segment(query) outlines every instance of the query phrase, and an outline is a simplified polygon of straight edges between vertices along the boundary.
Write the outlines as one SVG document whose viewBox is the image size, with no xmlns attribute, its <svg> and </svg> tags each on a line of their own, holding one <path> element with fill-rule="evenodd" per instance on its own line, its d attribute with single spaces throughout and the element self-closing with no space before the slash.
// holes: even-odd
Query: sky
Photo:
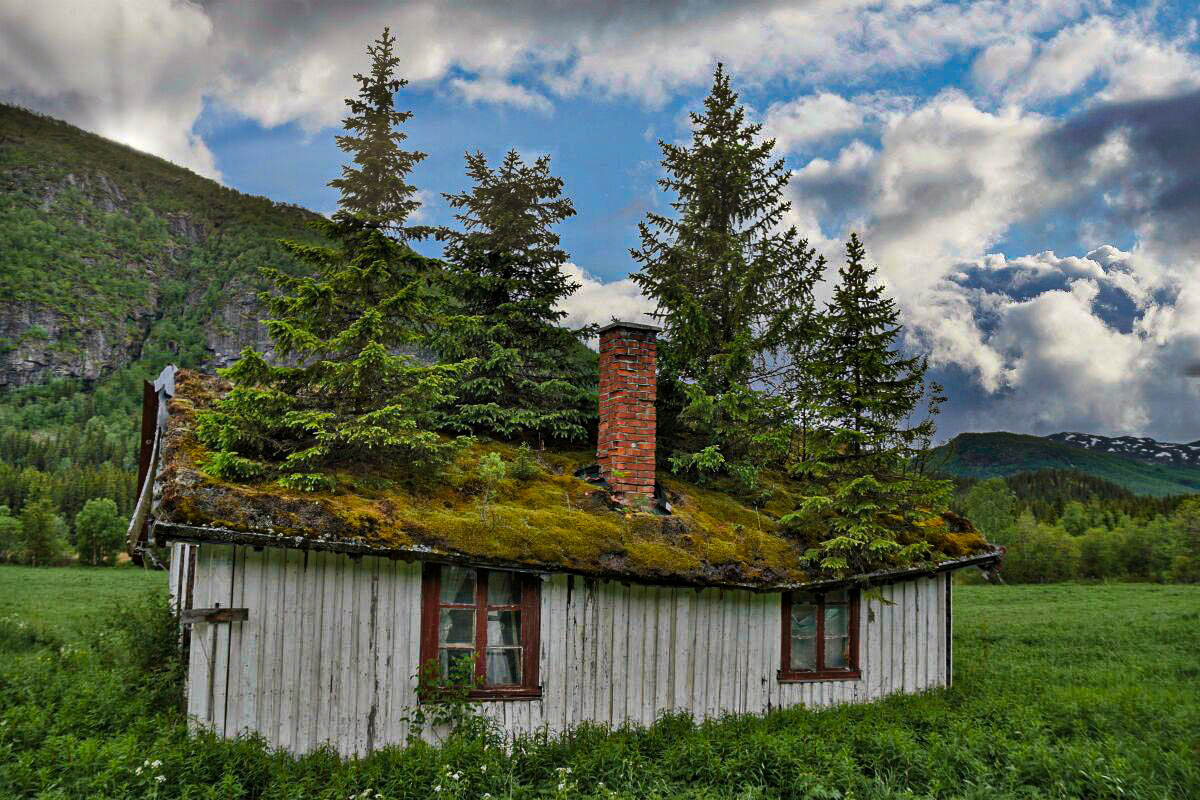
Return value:
<svg viewBox="0 0 1200 800">
<path fill-rule="evenodd" d="M 699 109 L 717 62 L 724 62 L 745 107 L 791 169 L 789 223 L 837 267 L 848 232 L 857 231 L 904 316 L 906 349 L 930 354 L 931 376 L 948 387 L 939 439 L 964 431 L 1007 430 L 1041 435 L 1064 430 L 1189 442 L 1200 438 L 1200 30 L 1195 0 L 1135 3 L 1081 0 L 946 2 L 939 0 L 793 0 L 789 2 L 511 2 L 491 3 L 282 0 L 62 0 L 41 4 L 0 0 L 0 97 L 179 163 L 234 188 L 328 213 L 336 208 L 336 193 L 326 186 L 344 160 L 334 141 L 356 73 L 368 67 L 365 45 L 390 25 L 408 84 L 396 104 L 411 111 L 408 142 L 428 155 L 409 179 L 421 190 L 423 222 L 451 222 L 442 193 L 467 189 L 462 154 L 479 149 L 495 160 L 512 147 L 528 159 L 547 154 L 579 213 L 559 229 L 580 289 L 565 304 L 570 323 L 638 318 L 652 307 L 629 279 L 637 223 L 648 210 L 665 211 L 671 199 L 660 190 L 660 141 L 686 142 L 689 111 Z"/>
</svg>

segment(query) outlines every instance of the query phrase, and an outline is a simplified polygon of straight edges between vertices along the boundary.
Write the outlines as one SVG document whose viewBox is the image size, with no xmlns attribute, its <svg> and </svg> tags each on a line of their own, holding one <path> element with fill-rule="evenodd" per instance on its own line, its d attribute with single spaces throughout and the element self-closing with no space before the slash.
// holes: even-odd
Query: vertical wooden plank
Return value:
<svg viewBox="0 0 1200 800">
<path fill-rule="evenodd" d="M 358 596 L 360 605 L 358 622 L 359 630 L 357 653 L 354 752 L 361 756 L 367 753 L 368 730 L 370 726 L 374 683 L 375 638 L 377 630 L 378 598 L 378 584 L 377 567 L 379 559 L 375 557 L 363 557 L 357 565 L 361 571 L 361 586 Z"/>
<path fill-rule="evenodd" d="M 243 604 L 248 610 L 248 618 L 241 626 L 240 663 L 238 711 L 236 732 L 258 731 L 260 724 L 257 701 L 259 689 L 259 644 L 264 627 L 262 592 L 263 581 L 262 552 L 247 548 L 242 548 L 243 558 L 241 572 L 241 582 L 243 589 Z"/>
<path fill-rule="evenodd" d="M 692 664 L 693 660 L 694 630 L 692 623 L 692 609 L 697 594 L 694 590 L 686 588 L 672 589 L 674 597 L 673 620 L 673 652 L 672 656 L 673 710 L 679 712 L 694 713 L 692 702 Z"/>
<path fill-rule="evenodd" d="M 211 718 L 214 732 L 221 736 L 225 736 L 226 705 L 229 671 L 230 626 L 227 622 L 212 626 L 211 638 L 213 642 L 212 661 Z M 232 603 L 233 546 L 221 545 L 213 548 L 210 558 L 210 607 L 230 608 Z"/>
<path fill-rule="evenodd" d="M 302 660 L 300 672 L 300 692 L 299 705 L 301 728 L 298 738 L 299 752 L 308 752 L 318 747 L 318 710 L 325 696 L 320 687 L 320 658 L 323 645 L 324 628 L 323 621 L 324 599 L 324 561 L 319 551 L 307 553 L 303 572 L 304 598 L 301 624 L 304 638 L 301 644 Z"/>
<path fill-rule="evenodd" d="M 339 645 L 334 666 L 337 689 L 337 702 L 334 707 L 337 721 L 334 736 L 335 747 L 342 753 L 353 753 L 353 734 L 356 694 L 354 676 L 354 663 L 357 652 L 356 605 L 357 595 L 356 586 L 359 570 L 357 562 L 340 553 L 337 557 L 341 562 L 341 580 L 339 585 L 341 596 L 339 607 Z"/>
<path fill-rule="evenodd" d="M 187 690 L 187 711 L 194 725 L 209 726 L 211 722 L 210 691 L 211 681 L 211 654 L 212 646 L 209 640 L 212 625 L 204 622 L 191 625 Z M 210 585 L 208 564 L 212 547 L 197 547 L 193 581 L 193 607 L 208 607 Z"/>
<path fill-rule="evenodd" d="M 611 646 L 611 676 L 608 682 L 609 690 L 609 705 L 608 716 L 610 724 L 615 728 L 624 723 L 626 718 L 626 701 L 629 690 L 629 672 L 628 668 L 629 646 L 629 596 L 632 588 L 626 584 L 614 582 L 610 584 L 612 601 Z"/>
<path fill-rule="evenodd" d="M 228 738 L 235 737 L 240 730 L 241 713 L 240 702 L 242 696 L 240 684 L 241 674 L 241 651 L 243 640 L 245 622 L 234 622 L 229 624 L 229 650 L 228 654 L 224 736 Z M 232 552 L 232 565 L 230 607 L 247 608 L 245 601 L 245 567 L 246 547 L 233 547 Z"/>
<path fill-rule="evenodd" d="M 566 727 L 570 728 L 578 724 L 583 717 L 585 686 L 585 664 L 586 658 L 583 625 L 587 594 L 584 579 L 579 576 L 570 576 L 569 581 L 569 619 L 568 686 L 566 714 Z"/>
<path fill-rule="evenodd" d="M 876 614 L 876 623 L 879 627 L 879 637 L 880 641 L 879 656 L 877 663 L 878 676 L 876 697 L 884 697 L 890 689 L 889 678 L 891 667 L 891 639 L 888 612 L 888 586 L 877 586 L 881 599 L 875 604 Z"/>
<path fill-rule="evenodd" d="M 624 717 L 634 724 L 644 725 L 644 692 L 648 682 L 643 666 L 646 623 L 645 617 L 646 601 L 645 587 L 639 584 L 632 584 L 628 590 L 626 690 L 625 694 Z"/>
<path fill-rule="evenodd" d="M 947 685 L 946 664 L 946 646 L 947 632 L 945 626 L 946 614 L 945 593 L 945 583 L 949 580 L 951 572 L 939 573 L 935 589 L 937 596 L 936 618 L 937 641 L 938 645 L 936 655 L 938 671 L 938 682 L 941 687 Z"/>
<path fill-rule="evenodd" d="M 865 691 L 866 699 L 872 700 L 881 696 L 881 688 L 882 666 L 881 658 L 882 644 L 882 622 L 879 610 L 881 605 L 877 599 L 864 598 L 861 618 L 865 635 L 866 649 L 869 661 L 868 668 L 863 671 L 866 684 Z"/>
<path fill-rule="evenodd" d="M 321 630 L 321 648 L 319 658 L 316 703 L 316 730 L 315 741 L 318 746 L 335 740 L 336 723 L 334 719 L 337 699 L 335 684 L 335 666 L 336 654 L 340 645 L 339 636 L 340 587 L 338 583 L 340 570 L 339 555 L 332 553 L 319 553 L 319 559 L 322 573 L 323 597 L 320 622 Z"/>
<path fill-rule="evenodd" d="M 888 691 L 892 693 L 903 691 L 903 645 L 904 641 L 903 630 L 903 620 L 904 602 L 902 584 L 891 584 L 887 587 L 888 597 L 892 603 L 889 607 L 889 627 L 891 634 L 890 646 L 891 658 L 891 666 L 888 676 L 889 683 Z"/>
<path fill-rule="evenodd" d="M 919 600 L 916 590 L 915 582 L 910 580 L 903 583 L 905 603 L 904 626 L 904 692 L 910 693 L 916 690 L 916 663 L 917 657 L 916 638 L 917 618 L 919 611 Z"/>
<path fill-rule="evenodd" d="M 598 647 L 595 718 L 601 724 L 614 725 L 613 712 L 614 650 L 616 635 L 614 618 L 619 601 L 620 584 L 604 580 L 599 586 L 600 605 L 596 639 Z"/>
<path fill-rule="evenodd" d="M 920 673 L 921 690 L 926 690 L 935 684 L 932 669 L 934 660 L 930 651 L 931 646 L 935 646 L 935 641 L 931 631 L 932 611 L 936 604 L 935 596 L 932 590 L 933 580 L 929 578 L 922 578 L 920 582 L 922 598 L 921 602 L 920 647 L 921 658 Z"/>
<path fill-rule="evenodd" d="M 765 707 L 763 698 L 764 676 L 772 668 L 767 662 L 763 647 L 764 622 L 761 608 L 764 595 L 757 593 L 748 593 L 746 621 L 747 645 L 747 670 L 743 703 L 743 711 L 760 714 Z"/>
<path fill-rule="evenodd" d="M 302 637 L 300 628 L 301 578 L 303 553 L 296 550 L 284 550 L 281 565 L 281 591 L 279 621 L 281 646 L 278 667 L 280 698 L 278 724 L 278 745 L 289 752 L 296 752 L 296 742 L 298 702 L 298 677 L 297 672 Z"/>
<path fill-rule="evenodd" d="M 655 675 L 654 684 L 654 720 L 669 712 L 673 705 L 673 696 L 671 680 L 671 658 L 673 650 L 672 629 L 672 621 L 674 605 L 673 591 L 665 587 L 654 587 L 654 613 L 655 635 L 653 650 L 653 658 Z"/>
<path fill-rule="evenodd" d="M 712 615 L 711 589 L 704 589 L 693 592 L 693 611 L 690 621 L 693 638 L 693 649 L 691 665 L 691 692 L 689 700 L 690 708 L 697 720 L 707 719 L 707 709 L 706 704 L 709 672 L 711 664 L 710 649 L 710 639 L 708 625 Z"/>
</svg>

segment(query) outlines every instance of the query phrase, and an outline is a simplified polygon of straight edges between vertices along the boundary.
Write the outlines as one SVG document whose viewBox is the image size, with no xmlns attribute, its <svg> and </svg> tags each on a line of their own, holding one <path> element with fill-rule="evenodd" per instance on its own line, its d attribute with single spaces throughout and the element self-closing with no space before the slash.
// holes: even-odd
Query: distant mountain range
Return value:
<svg viewBox="0 0 1200 800">
<path fill-rule="evenodd" d="M 1158 442 L 1150 438 L 1110 437 L 1081 433 L 1065 432 L 1043 437 L 1003 432 L 961 434 L 934 451 L 933 466 L 947 475 L 978 478 L 1003 477 L 1020 473 L 1050 469 L 1073 470 L 1112 482 L 1136 494 L 1155 496 L 1200 493 L 1200 441 L 1184 444 Z"/>
</svg>

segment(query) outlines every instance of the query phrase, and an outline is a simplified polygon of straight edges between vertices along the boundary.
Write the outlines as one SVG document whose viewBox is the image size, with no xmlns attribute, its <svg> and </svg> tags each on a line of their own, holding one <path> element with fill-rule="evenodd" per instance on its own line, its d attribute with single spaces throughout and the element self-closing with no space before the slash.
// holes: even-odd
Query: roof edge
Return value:
<svg viewBox="0 0 1200 800">
<path fill-rule="evenodd" d="M 826 589 L 852 585 L 884 584 L 971 567 L 985 568 L 999 562 L 1003 555 L 1003 548 L 995 548 L 989 552 L 941 562 L 896 570 L 885 570 L 843 578 L 801 583 L 756 584 L 733 582 L 694 582 L 664 578 L 656 580 L 621 572 L 600 570 L 589 572 L 543 567 L 492 559 L 480 559 L 430 547 L 386 548 L 353 542 L 311 539 L 303 536 L 285 537 L 213 527 L 188 525 L 156 519 L 152 525 L 150 535 L 152 544 L 164 545 L 171 541 L 197 544 L 210 543 L 341 553 L 353 557 L 370 556 L 409 561 L 428 561 L 495 566 L 520 572 L 540 574 L 558 572 L 646 585 L 726 588 L 762 592 L 801 589 Z"/>
</svg>

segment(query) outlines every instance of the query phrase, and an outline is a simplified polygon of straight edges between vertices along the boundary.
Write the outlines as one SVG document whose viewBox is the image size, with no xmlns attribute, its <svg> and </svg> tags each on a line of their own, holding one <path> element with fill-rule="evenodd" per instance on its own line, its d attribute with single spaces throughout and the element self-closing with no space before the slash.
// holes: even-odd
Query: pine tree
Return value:
<svg viewBox="0 0 1200 800">
<path fill-rule="evenodd" d="M 355 159 L 331 185 L 341 190 L 341 209 L 330 219 L 311 224 L 328 240 L 327 246 L 284 241 L 284 247 L 314 274 L 295 277 L 279 270 L 264 270 L 278 292 L 259 295 L 273 316 L 266 321 L 277 355 L 299 366 L 271 365 L 263 354 L 248 348 L 223 374 L 234 388 L 199 420 L 198 435 L 215 450 L 206 469 L 225 478 L 243 480 L 274 477 L 284 486 L 311 491 L 333 486 L 333 469 L 340 465 L 389 464 L 412 475 L 433 475 L 467 440 L 447 440 L 437 433 L 457 382 L 470 363 L 424 365 L 411 354 L 422 350 L 440 317 L 427 277 L 432 263 L 412 250 L 405 241 L 429 231 L 404 224 L 417 205 L 414 188 L 405 182 L 407 173 L 424 155 L 399 149 L 404 137 L 392 128 L 411 115 L 393 111 L 393 95 L 405 82 L 394 79 L 393 39 L 387 30 L 368 50 L 373 62 L 370 76 L 359 75 L 359 97 L 346 100 L 351 112 L 344 125 L 357 136 L 338 136 L 338 145 Z"/>
<path fill-rule="evenodd" d="M 25 505 L 20 517 L 23 540 L 21 549 L 23 560 L 34 566 L 44 566 L 51 565 L 61 557 L 65 546 L 66 524 L 56 512 L 56 506 L 50 498 L 42 497 Z"/>
<path fill-rule="evenodd" d="M 443 229 L 438 236 L 448 241 L 444 251 L 450 292 L 461 302 L 463 312 L 480 321 L 469 328 L 444 328 L 436 346 L 442 359 L 450 362 L 473 357 L 478 363 L 457 388 L 459 402 L 450 425 L 460 430 L 479 432 L 511 439 L 585 439 L 596 412 L 595 375 L 593 363 L 580 357 L 582 339 L 592 334 L 592 327 L 570 330 L 559 326 L 566 314 L 557 307 L 579 287 L 560 269 L 569 259 L 552 227 L 575 214 L 571 200 L 562 196 L 563 181 L 551 174 L 549 157 L 544 155 L 528 166 L 514 149 L 493 169 L 482 152 L 466 154 L 467 174 L 474 183 L 469 192 L 445 195 L 462 230 Z"/>
<path fill-rule="evenodd" d="M 793 227 L 780 228 L 791 205 L 783 198 L 789 175 L 782 159 L 773 160 L 774 141 L 760 139 L 761 125 L 749 124 L 721 64 L 717 66 L 703 113 L 691 113 L 692 135 L 690 147 L 660 142 L 666 175 L 659 186 L 675 195 L 673 216 L 649 212 L 639 227 L 641 246 L 630 251 L 642 268 L 631 277 L 657 306 L 656 317 L 665 330 L 659 349 L 659 436 L 676 472 L 731 474 L 752 485 L 759 465 L 782 455 L 788 445 L 787 404 L 777 389 L 784 370 L 783 357 L 789 347 L 799 351 L 815 335 L 812 291 L 825 263 Z"/>
<path fill-rule="evenodd" d="M 810 557 L 824 569 L 837 573 L 862 573 L 888 563 L 906 563 L 920 558 L 929 548 L 924 540 L 902 541 L 917 522 L 944 508 L 951 492 L 949 482 L 929 479 L 917 468 L 934 434 L 934 417 L 943 398 L 936 383 L 931 386 L 927 416 L 908 425 L 926 395 L 926 358 L 905 356 L 899 347 L 902 330 L 897 305 L 874 280 L 878 270 L 866 264 L 865 249 L 854 233 L 846 246 L 847 263 L 839 271 L 839 282 L 824 313 L 824 331 L 809 363 L 816 428 L 808 458 L 793 465 L 794 472 L 813 481 L 814 491 L 786 521 L 825 532 Z"/>
</svg>

